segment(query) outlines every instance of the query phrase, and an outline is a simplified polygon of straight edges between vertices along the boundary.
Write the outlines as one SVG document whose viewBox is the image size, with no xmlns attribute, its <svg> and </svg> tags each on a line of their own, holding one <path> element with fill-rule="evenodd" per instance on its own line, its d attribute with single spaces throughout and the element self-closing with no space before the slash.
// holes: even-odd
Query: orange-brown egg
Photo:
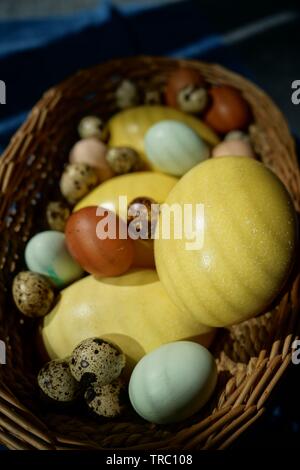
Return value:
<svg viewBox="0 0 300 470">
<path fill-rule="evenodd" d="M 127 237 L 127 226 L 126 222 L 121 220 L 116 214 L 106 209 L 99 208 L 96 206 L 90 206 L 73 213 L 68 220 L 65 231 L 67 247 L 74 258 L 86 271 L 97 276 L 117 276 L 126 272 L 131 266 L 133 262 L 134 252 L 133 241 Z M 123 239 L 124 234 L 127 238 Z"/>
<path fill-rule="evenodd" d="M 223 134 L 236 129 L 243 129 L 250 123 L 251 117 L 251 113 L 248 104 L 239 92 L 239 91 L 232 87 L 223 85 L 225 86 L 214 86 L 208 91 L 211 99 L 211 103 L 204 117 L 205 122 L 216 131 Z"/>
</svg>

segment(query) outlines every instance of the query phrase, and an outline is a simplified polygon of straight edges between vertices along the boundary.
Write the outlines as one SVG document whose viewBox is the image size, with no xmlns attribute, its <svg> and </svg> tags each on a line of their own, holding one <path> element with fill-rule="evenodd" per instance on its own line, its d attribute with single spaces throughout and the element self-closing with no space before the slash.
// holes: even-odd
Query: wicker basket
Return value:
<svg viewBox="0 0 300 470">
<path fill-rule="evenodd" d="M 232 328 L 220 330 L 214 353 L 217 359 L 219 370 L 218 386 L 213 398 L 203 411 L 186 422 L 170 426 L 158 426 L 145 423 L 132 412 L 125 417 L 115 420 L 98 422 L 79 411 L 77 416 L 67 411 L 48 410 L 38 399 L 35 381 L 39 362 L 36 350 L 36 322 L 21 318 L 12 301 L 11 286 L 13 275 L 23 267 L 23 254 L 25 243 L 32 234 L 45 228 L 44 217 L 46 201 L 54 199 L 58 180 L 68 156 L 69 149 L 76 139 L 76 124 L 83 115 L 94 113 L 106 119 L 115 112 L 114 91 L 122 78 L 131 78 L 142 87 L 152 86 L 163 88 L 168 72 L 179 64 L 188 64 L 200 70 L 208 82 L 230 84 L 240 90 L 252 108 L 255 122 L 251 127 L 251 136 L 256 150 L 266 165 L 272 168 L 289 189 L 298 212 L 300 207 L 300 180 L 294 144 L 283 116 L 270 99 L 254 85 L 241 77 L 217 65 L 195 62 L 178 61 L 162 58 L 139 57 L 123 60 L 115 60 L 79 73 L 48 91 L 34 107 L 27 120 L 13 137 L 0 162 L 0 184 L 1 190 L 0 211 L 1 231 L 0 252 L 1 270 L 0 293 L 0 338 L 7 343 L 7 364 L 0 367 L 0 441 L 10 449 L 162 449 L 170 448 L 195 449 L 226 448 L 263 413 L 265 404 L 274 387 L 290 363 L 292 343 L 297 334 L 297 318 L 299 307 L 299 273 L 295 271 L 284 293 L 272 311 Z"/>
</svg>

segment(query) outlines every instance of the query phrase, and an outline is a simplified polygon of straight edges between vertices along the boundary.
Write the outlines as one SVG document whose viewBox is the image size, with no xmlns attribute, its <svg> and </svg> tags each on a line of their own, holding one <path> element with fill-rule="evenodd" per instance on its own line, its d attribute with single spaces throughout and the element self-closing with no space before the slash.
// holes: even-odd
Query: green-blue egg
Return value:
<svg viewBox="0 0 300 470">
<path fill-rule="evenodd" d="M 82 275 L 83 271 L 77 262 L 72 258 L 67 249 L 65 242 L 65 236 L 63 233 L 56 231 L 44 231 L 33 236 L 28 242 L 25 249 L 25 261 L 27 266 L 30 271 L 36 272 L 48 277 L 57 287 L 62 287 L 77 279 Z"/>
<path fill-rule="evenodd" d="M 136 366 L 131 376 L 129 387 L 129 395 L 132 406 L 139 415 L 149 422 L 160 424 L 166 424 L 181 421 L 193 415 L 205 405 L 213 393 L 217 380 L 217 370 L 215 360 L 209 351 L 198 343 L 187 341 L 179 341 L 166 344 L 151 352 L 142 358 Z"/>
<path fill-rule="evenodd" d="M 145 149 L 148 158 L 155 167 L 159 170 L 166 173 L 177 176 L 183 175 L 196 165 L 209 157 L 209 147 L 194 130 L 187 125 L 181 122 L 173 120 L 164 120 L 153 125 L 147 132 L 145 136 Z"/>
</svg>

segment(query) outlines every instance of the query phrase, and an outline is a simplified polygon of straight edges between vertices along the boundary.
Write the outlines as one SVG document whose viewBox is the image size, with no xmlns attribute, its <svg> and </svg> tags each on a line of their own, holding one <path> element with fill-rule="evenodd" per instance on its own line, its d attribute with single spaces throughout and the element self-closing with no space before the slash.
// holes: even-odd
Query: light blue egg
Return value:
<svg viewBox="0 0 300 470">
<path fill-rule="evenodd" d="M 183 420 L 191 416 L 202 408 L 207 402 L 214 391 L 217 380 L 217 370 L 215 360 L 209 351 L 197 343 L 186 341 L 179 341 L 164 345 L 144 356 L 136 366 L 131 376 L 129 387 L 129 395 L 132 406 L 139 415 L 148 421 L 159 424 L 166 424 Z"/>
<path fill-rule="evenodd" d="M 148 130 L 145 136 L 145 148 L 146 154 L 150 162 L 158 169 L 163 172 L 176 176 L 181 176 L 187 172 L 196 165 L 209 157 L 209 149 L 207 145 L 193 129 L 181 122 L 173 120 L 165 120 L 157 123 Z"/>
<path fill-rule="evenodd" d="M 82 275 L 83 271 L 79 264 L 73 259 L 67 249 L 65 242 L 65 236 L 63 233 L 56 231 L 44 231 L 33 236 L 26 245 L 25 252 L 25 260 L 28 270 L 42 274 L 50 278 L 55 285 L 62 287 L 77 279 Z"/>
</svg>

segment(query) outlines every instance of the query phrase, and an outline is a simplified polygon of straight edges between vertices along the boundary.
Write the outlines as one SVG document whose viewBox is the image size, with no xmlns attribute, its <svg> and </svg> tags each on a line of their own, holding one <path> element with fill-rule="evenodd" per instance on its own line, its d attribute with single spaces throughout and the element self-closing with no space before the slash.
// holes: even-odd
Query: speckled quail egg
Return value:
<svg viewBox="0 0 300 470">
<path fill-rule="evenodd" d="M 81 119 L 78 126 L 78 132 L 80 136 L 82 139 L 86 138 L 95 137 L 101 139 L 103 135 L 104 124 L 103 122 L 99 117 L 91 115 L 92 116 L 86 116 Z"/>
<path fill-rule="evenodd" d="M 69 203 L 74 204 L 82 198 L 92 190 L 96 186 L 98 182 L 98 178 L 97 173 L 95 169 L 83 163 L 76 163 L 67 165 L 62 175 L 60 182 L 60 186 L 61 192 L 66 199 Z"/>
<path fill-rule="evenodd" d="M 50 311 L 55 297 L 53 289 L 48 280 L 43 276 L 34 272 L 26 271 L 18 273 L 14 279 L 12 289 L 14 301 L 20 312 L 29 317 L 43 317 Z"/>
<path fill-rule="evenodd" d="M 60 201 L 51 201 L 47 206 L 46 212 L 46 216 L 49 227 L 53 230 L 57 231 L 64 232 L 65 226 L 67 220 L 70 215 L 70 210 L 67 205 Z"/>
<path fill-rule="evenodd" d="M 161 92 L 158 90 L 152 89 L 150 89 L 145 91 L 144 100 L 144 104 L 147 105 L 157 105 L 161 104 L 162 100 Z"/>
<path fill-rule="evenodd" d="M 180 67 L 172 72 L 167 81 L 165 93 L 166 93 L 166 99 L 167 105 L 180 109 L 182 111 L 189 113 L 199 113 L 203 111 L 208 102 L 208 94 L 206 88 L 206 84 L 204 79 L 196 69 L 189 67 Z"/>
<path fill-rule="evenodd" d="M 47 398 L 56 402 L 70 403 L 76 400 L 79 394 L 80 387 L 78 382 L 75 380 L 70 371 L 68 360 L 60 360 L 56 359 L 49 362 L 43 366 L 38 375 L 37 381 L 40 389 Z"/>
<path fill-rule="evenodd" d="M 133 107 L 139 104 L 140 99 L 139 98 L 139 91 L 137 86 L 132 81 L 128 80 L 123 80 L 118 87 L 116 91 L 116 101 L 117 105 L 120 109 L 124 109 L 128 108 Z"/>
<path fill-rule="evenodd" d="M 70 359 L 70 369 L 73 376 L 76 380 L 86 385 L 93 383 L 101 386 L 110 383 L 120 375 L 125 365 L 126 360 L 124 355 L 118 347 L 100 338 L 90 338 L 81 342 L 74 350 Z"/>
<path fill-rule="evenodd" d="M 197 87 L 193 85 L 188 85 L 178 92 L 177 100 L 179 109 L 185 112 L 192 113 L 198 113 L 202 112 L 205 108 L 208 102 L 208 94 L 205 88 L 201 87 Z"/>
<path fill-rule="evenodd" d="M 84 395 L 84 398 L 89 408 L 95 413 L 99 416 L 107 418 L 113 418 L 121 415 L 125 407 L 126 400 L 127 394 L 125 383 L 122 379 L 119 378 L 112 382 L 112 383 L 101 386 L 97 386 L 92 385 L 88 387 Z"/>
<path fill-rule="evenodd" d="M 138 153 L 133 149 L 129 147 L 113 147 L 108 150 L 106 155 L 106 159 L 112 170 L 117 174 L 123 174 L 128 173 L 132 171 L 137 171 L 141 166 L 141 160 Z"/>
</svg>

